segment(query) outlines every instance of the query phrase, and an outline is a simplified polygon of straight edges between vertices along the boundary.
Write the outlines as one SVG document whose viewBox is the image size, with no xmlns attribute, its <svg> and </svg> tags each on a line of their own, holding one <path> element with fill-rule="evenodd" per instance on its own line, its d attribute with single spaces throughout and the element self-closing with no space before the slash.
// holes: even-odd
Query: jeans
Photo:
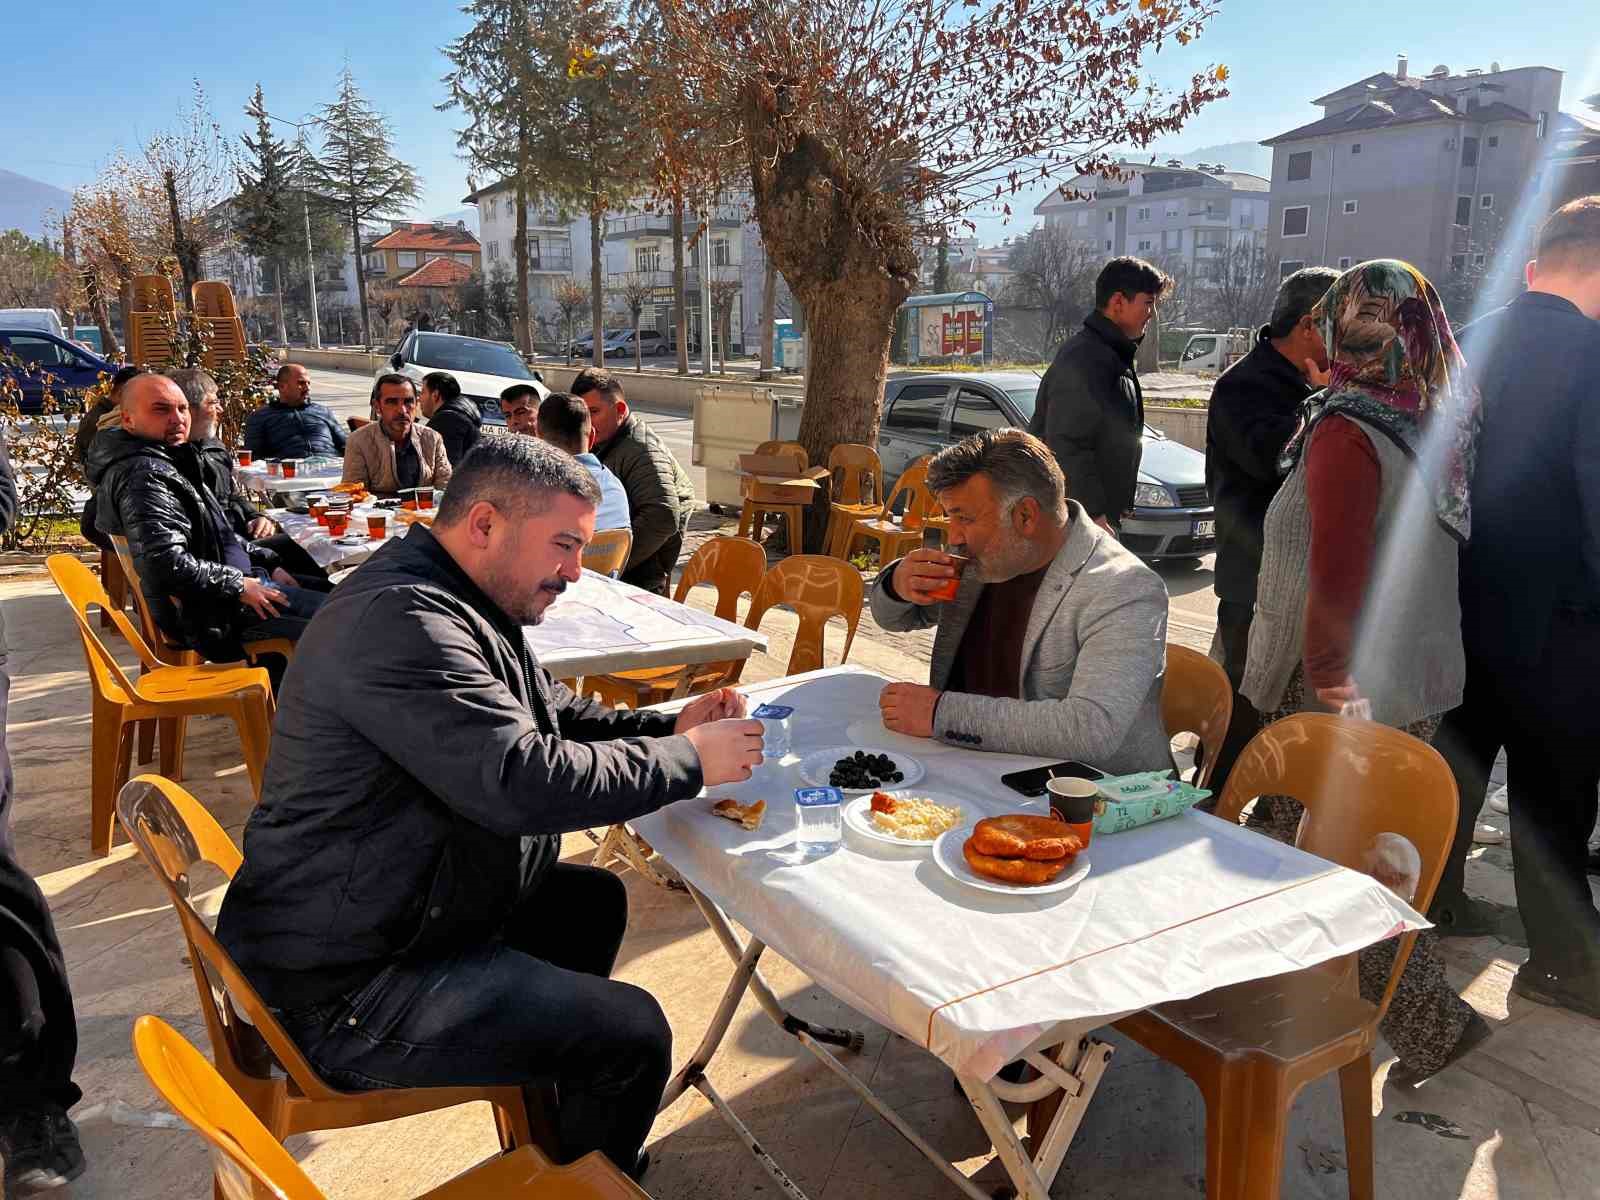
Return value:
<svg viewBox="0 0 1600 1200">
<path fill-rule="evenodd" d="M 291 1036 L 330 1084 L 347 1088 L 524 1085 L 555 1079 L 562 1155 L 569 1160 L 600 1149 L 622 1170 L 632 1170 L 655 1117 L 671 1064 L 671 1031 L 656 1000 L 640 988 L 608 979 L 626 928 L 627 904 L 624 884 L 608 871 L 558 862 L 526 886 L 498 942 L 464 947 L 448 958 L 389 964 L 369 981 L 326 1003 L 277 1014 Z"/>
<path fill-rule="evenodd" d="M 297 642 L 312 618 L 328 597 L 327 593 L 299 587 L 282 585 L 263 576 L 263 580 L 284 594 L 288 605 L 275 617 L 261 618 L 251 609 L 243 609 L 244 622 L 239 631 L 239 640 L 244 644 L 281 638 Z M 278 691 L 288 662 L 277 653 L 264 656 L 261 663 L 268 671 L 274 692 Z"/>
<path fill-rule="evenodd" d="M 303 585 L 317 591 L 328 591 L 329 587 L 325 570 L 289 535 L 280 533 L 256 540 L 254 544 L 273 551 L 278 557 L 280 565 Z"/>
<path fill-rule="evenodd" d="M 1253 618 L 1253 604 L 1223 601 L 1218 603 L 1217 634 L 1222 653 L 1222 664 L 1229 679 L 1233 694 L 1232 716 L 1223 745 L 1219 752 L 1210 785 L 1214 797 L 1219 796 L 1235 761 L 1246 744 L 1261 729 L 1261 719 L 1251 702 L 1239 692 L 1246 666 L 1249 634 Z"/>
<path fill-rule="evenodd" d="M 1517 900 L 1530 951 L 1528 967 L 1534 972 L 1600 984 L 1600 920 L 1587 881 L 1587 842 L 1595 823 L 1600 782 L 1600 715 L 1591 694 L 1600 666 L 1600 620 L 1574 613 L 1557 613 L 1542 660 L 1532 665 L 1495 663 L 1469 651 L 1463 704 L 1446 716 L 1435 743 L 1454 772 L 1461 801 L 1456 836 L 1436 893 L 1436 906 L 1447 906 L 1463 896 L 1464 866 L 1496 757 L 1503 748 L 1507 756 L 1512 850 Z"/>
<path fill-rule="evenodd" d="M 16 861 L 12 837 L 10 807 L 14 781 L 4 733 L 9 684 L 4 655 L 0 652 L 0 1116 L 50 1102 L 70 1109 L 83 1095 L 71 1078 L 77 1047 L 77 1032 L 64 959 L 45 897 L 29 874 Z"/>
</svg>

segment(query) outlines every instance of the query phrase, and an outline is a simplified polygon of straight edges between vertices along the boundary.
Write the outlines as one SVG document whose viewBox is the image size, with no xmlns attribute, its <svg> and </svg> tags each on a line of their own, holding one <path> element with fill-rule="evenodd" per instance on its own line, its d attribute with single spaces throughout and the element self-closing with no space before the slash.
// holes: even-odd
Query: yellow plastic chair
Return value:
<svg viewBox="0 0 1600 1200">
<path fill-rule="evenodd" d="M 1206 1195 L 1213 1200 L 1274 1200 L 1279 1195 L 1288 1118 L 1294 1098 L 1305 1085 L 1333 1071 L 1339 1072 L 1351 1200 L 1369 1200 L 1374 1194 L 1370 1051 L 1417 935 L 1401 934 L 1385 991 L 1377 1004 L 1362 999 L 1356 986 L 1353 956 L 1314 968 L 1232 986 L 1137 1013 L 1115 1023 L 1118 1030 L 1186 1072 L 1200 1089 L 1207 1106 Z M 1307 809 L 1297 842 L 1302 849 L 1359 872 L 1378 833 L 1395 833 L 1411 841 L 1423 864 L 1411 906 L 1426 912 L 1454 835 L 1458 806 L 1455 780 L 1440 754 L 1423 742 L 1387 726 L 1322 714 L 1299 714 L 1270 725 L 1249 742 L 1229 775 L 1215 815 L 1235 822 L 1247 801 L 1262 795 L 1290 795 Z"/>
<path fill-rule="evenodd" d="M 91 846 L 97 857 L 110 853 L 114 832 L 114 805 L 117 792 L 129 772 L 135 726 L 141 721 L 213 714 L 229 717 L 236 726 L 252 787 L 258 799 L 269 745 L 274 706 L 268 675 L 264 669 L 229 665 L 170 666 L 162 664 L 121 610 L 110 610 L 117 629 L 138 656 L 145 673 L 132 680 L 100 638 L 88 613 L 92 607 L 109 608 L 107 595 L 89 568 L 71 555 L 59 554 L 47 558 L 47 569 L 72 610 L 85 651 L 92 697 Z M 161 741 L 161 768 L 164 773 L 176 769 L 174 740 Z"/>
<path fill-rule="evenodd" d="M 215 1170 L 215 1195 L 222 1200 L 328 1200 L 277 1139 L 190 1042 L 160 1018 L 146 1014 L 137 1019 L 133 1035 L 134 1052 L 147 1078 L 166 1103 L 210 1144 Z M 415 1200 L 649 1200 L 648 1196 L 597 1151 L 567 1166 L 555 1166 L 529 1145 L 489 1160 Z"/>
<path fill-rule="evenodd" d="M 171 282 L 165 275 L 137 275 L 132 282 L 132 311 L 126 314 L 128 360 L 132 365 L 161 367 L 178 361 L 172 342 L 176 324 L 176 304 Z"/>
<path fill-rule="evenodd" d="M 528 1108 L 520 1086 L 393 1089 L 352 1092 L 335 1090 L 316 1073 L 190 902 L 190 881 L 198 864 L 209 863 L 231 882 L 243 858 L 216 820 L 183 787 L 159 776 L 143 775 L 129 782 L 117 800 L 118 816 L 133 843 L 164 888 L 180 920 L 217 1070 L 233 1094 L 271 1136 L 280 1140 L 296 1133 L 361 1126 L 477 1101 L 488 1101 L 493 1107 L 501 1144 L 505 1149 L 532 1143 Z"/>
<path fill-rule="evenodd" d="M 598 531 L 584 551 L 582 557 L 583 568 L 614 578 L 619 577 L 627 563 L 633 539 L 631 529 L 620 528 Z"/>
<path fill-rule="evenodd" d="M 673 599 L 684 604 L 691 589 L 706 583 L 716 588 L 715 616 L 731 622 L 738 622 L 737 602 L 744 594 L 754 596 L 768 567 L 764 549 L 755 542 L 745 538 L 718 536 L 705 541 L 684 565 Z M 651 668 L 585 678 L 583 688 L 584 694 L 597 694 L 603 702 L 615 707 L 623 703 L 635 709 L 672 699 L 677 695 L 699 694 L 738 680 L 745 660 L 731 662 Z"/>
<path fill-rule="evenodd" d="M 211 370 L 223 362 L 243 362 L 245 357 L 246 343 L 242 322 L 238 315 L 231 288 L 224 280 L 196 281 L 191 290 L 193 320 L 206 330 L 207 344 L 203 357 L 203 365 Z"/>
<path fill-rule="evenodd" d="M 796 553 L 803 549 L 805 504 L 783 504 L 746 498 L 742 506 L 738 534 L 739 538 L 752 538 L 758 543 L 762 540 L 769 520 L 785 522 L 788 553 Z M 768 441 L 758 445 L 755 451 L 757 455 L 777 457 L 786 456 L 793 460 L 795 475 L 803 475 L 809 467 L 809 457 L 803 446 L 796 442 Z"/>
<path fill-rule="evenodd" d="M 847 632 L 840 663 L 847 661 L 860 618 L 864 597 L 864 585 L 860 572 L 848 562 L 826 555 L 791 555 L 768 570 L 754 596 L 746 622 L 748 629 L 759 629 L 762 618 L 772 608 L 780 605 L 793 609 L 801 619 L 785 674 L 793 675 L 823 667 L 824 631 L 829 619 L 836 615 L 845 617 Z"/>
<path fill-rule="evenodd" d="M 857 517 L 843 537 L 838 557 L 847 560 L 859 540 L 864 538 L 877 545 L 880 567 L 885 566 L 910 550 L 921 546 L 926 519 L 937 512 L 937 505 L 926 486 L 927 465 L 920 461 L 906 469 L 898 479 L 879 517 Z M 900 511 L 899 519 L 894 515 L 898 504 Z"/>
<path fill-rule="evenodd" d="M 826 553 L 842 558 L 842 541 L 856 519 L 882 517 L 884 498 L 881 461 L 874 447 L 861 444 L 844 443 L 834 447 L 830 453 L 828 465 L 832 491 L 828 526 L 825 533 L 824 548 Z"/>
<path fill-rule="evenodd" d="M 1195 782 L 1201 788 L 1208 786 L 1228 731 L 1233 705 L 1232 687 L 1223 668 L 1207 656 L 1184 646 L 1169 643 L 1166 648 L 1166 664 L 1162 695 L 1162 716 L 1169 738 L 1181 732 L 1195 733 L 1201 742 L 1201 763 Z"/>
</svg>

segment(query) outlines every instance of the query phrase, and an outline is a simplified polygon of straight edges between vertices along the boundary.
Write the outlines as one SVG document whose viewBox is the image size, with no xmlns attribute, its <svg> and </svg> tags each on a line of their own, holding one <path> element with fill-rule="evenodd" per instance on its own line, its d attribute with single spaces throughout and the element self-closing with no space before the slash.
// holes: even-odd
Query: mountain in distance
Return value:
<svg viewBox="0 0 1600 1200">
<path fill-rule="evenodd" d="M 432 222 L 450 224 L 462 223 L 476 236 L 479 232 L 479 215 L 477 207 L 467 207 L 430 218 Z"/>
<path fill-rule="evenodd" d="M 1185 151 L 1172 151 L 1162 148 L 1140 155 L 1136 152 L 1128 156 L 1131 161 L 1138 162 L 1147 161 L 1150 153 L 1154 153 L 1159 164 L 1175 157 L 1189 167 L 1203 162 L 1209 165 L 1221 164 L 1229 170 L 1254 174 L 1267 179 L 1271 176 L 1272 150 L 1255 142 L 1241 141 L 1207 146 Z"/>
<path fill-rule="evenodd" d="M 49 232 L 53 238 L 59 237 L 59 228 L 50 228 L 71 206 L 71 195 L 64 190 L 5 169 L 0 169 L 0 231 L 16 228 L 31 237 L 38 238 Z"/>
</svg>

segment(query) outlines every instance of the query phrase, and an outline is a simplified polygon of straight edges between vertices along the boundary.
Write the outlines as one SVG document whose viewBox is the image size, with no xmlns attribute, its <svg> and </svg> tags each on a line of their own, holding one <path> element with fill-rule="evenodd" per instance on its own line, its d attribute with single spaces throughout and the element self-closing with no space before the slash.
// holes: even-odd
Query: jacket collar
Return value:
<svg viewBox="0 0 1600 1200">
<path fill-rule="evenodd" d="M 1537 291 L 1525 291 L 1510 301 L 1512 307 L 1533 307 L 1566 313 L 1578 316 L 1583 316 L 1582 312 L 1570 301 L 1563 297 L 1554 294 Z"/>
<path fill-rule="evenodd" d="M 417 523 L 410 530 L 400 545 L 438 572 L 445 586 L 492 624 L 517 650 L 524 644 L 521 628 L 475 583 L 437 539 L 428 527 Z"/>
<path fill-rule="evenodd" d="M 636 414 L 630 411 L 628 415 L 619 425 L 615 434 L 605 442 L 597 444 L 591 448 L 591 452 L 598 458 L 603 460 L 605 455 L 619 444 L 635 435 L 635 425 L 638 419 Z"/>
<path fill-rule="evenodd" d="M 1125 363 L 1131 366 L 1135 359 L 1139 342 L 1129 338 L 1122 330 L 1100 312 L 1096 311 L 1091 313 L 1083 320 L 1084 327 L 1111 347 Z"/>
<path fill-rule="evenodd" d="M 1272 342 L 1269 331 L 1270 326 L 1262 326 L 1258 339 L 1249 356 L 1256 358 L 1258 367 L 1266 373 L 1282 377 L 1286 383 L 1292 378 L 1294 382 L 1298 383 L 1303 393 L 1308 395 L 1313 389 L 1300 370 L 1281 353 Z"/>
</svg>

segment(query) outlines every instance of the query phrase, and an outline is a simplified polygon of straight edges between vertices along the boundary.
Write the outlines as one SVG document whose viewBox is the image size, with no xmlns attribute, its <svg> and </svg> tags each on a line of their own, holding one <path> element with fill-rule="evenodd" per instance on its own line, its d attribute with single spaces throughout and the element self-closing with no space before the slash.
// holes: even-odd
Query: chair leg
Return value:
<svg viewBox="0 0 1600 1200">
<path fill-rule="evenodd" d="M 142 766 L 151 762 L 154 757 L 156 745 L 157 723 L 154 719 L 147 719 L 139 722 L 138 731 L 137 762 Z"/>
<path fill-rule="evenodd" d="M 1246 1071 L 1224 1067 L 1215 1079 L 1195 1080 L 1202 1092 L 1206 1113 L 1206 1200 L 1231 1200 L 1244 1195 L 1245 1173 L 1245 1145 L 1249 1134 L 1248 1075 Z"/>
<path fill-rule="evenodd" d="M 186 717 L 159 718 L 160 760 L 160 774 L 175 782 L 182 782 L 183 759 L 186 736 Z"/>
<path fill-rule="evenodd" d="M 1256 1068 L 1250 1072 L 1248 1129 L 1245 1135 L 1245 1186 L 1240 1194 L 1243 1200 L 1279 1200 L 1284 1159 L 1284 1149 L 1291 1098 L 1284 1078 L 1269 1069 Z"/>
<path fill-rule="evenodd" d="M 91 814 L 91 850 L 98 857 L 109 855 L 114 831 L 114 812 L 120 744 L 122 730 L 120 706 L 95 700 L 92 710 Z"/>
<path fill-rule="evenodd" d="M 260 800 L 264 768 L 270 741 L 270 723 L 260 698 L 249 697 L 238 700 L 231 712 L 237 731 L 245 764 L 256 801 Z"/>
<path fill-rule="evenodd" d="M 1372 1103 L 1372 1073 L 1370 1052 L 1339 1069 L 1339 1080 L 1345 1132 L 1348 1171 L 1348 1188 L 1350 1200 L 1374 1200 L 1374 1145 Z"/>
</svg>

